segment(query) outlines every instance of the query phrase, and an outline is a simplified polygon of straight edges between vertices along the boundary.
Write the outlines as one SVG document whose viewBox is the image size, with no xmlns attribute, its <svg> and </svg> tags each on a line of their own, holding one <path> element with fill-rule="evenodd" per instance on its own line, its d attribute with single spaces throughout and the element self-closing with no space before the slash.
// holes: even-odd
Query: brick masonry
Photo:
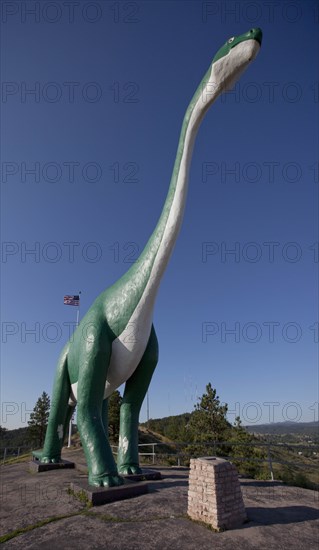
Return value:
<svg viewBox="0 0 319 550">
<path fill-rule="evenodd" d="M 232 529 L 240 526 L 247 518 L 237 471 L 234 465 L 228 461 L 215 457 L 191 459 L 190 464 L 188 499 L 188 514 L 191 519 L 198 520 L 209 524 L 216 530 Z"/>
</svg>

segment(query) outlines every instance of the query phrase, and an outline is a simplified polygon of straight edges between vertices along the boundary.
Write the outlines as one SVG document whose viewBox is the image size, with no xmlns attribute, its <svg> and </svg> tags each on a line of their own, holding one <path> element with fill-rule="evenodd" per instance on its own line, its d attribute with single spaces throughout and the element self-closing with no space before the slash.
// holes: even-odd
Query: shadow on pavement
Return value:
<svg viewBox="0 0 319 550">
<path fill-rule="evenodd" d="M 256 480 L 247 480 L 247 478 L 245 478 L 248 487 L 264 487 L 262 488 L 269 487 L 274 487 L 276 486 L 285 487 L 285 486 L 282 481 L 270 481 L 272 480 L 267 481 L 261 480 L 262 481 Z M 239 480 L 240 482 L 243 481 L 240 477 Z"/>
<path fill-rule="evenodd" d="M 152 492 L 158 492 L 166 489 L 170 489 L 176 487 L 188 487 L 188 481 L 178 481 L 165 483 L 164 479 L 162 483 L 157 482 L 156 484 L 154 483 L 149 482 L 149 487 Z"/>
<path fill-rule="evenodd" d="M 246 507 L 246 510 L 248 518 L 248 522 L 242 527 L 252 527 L 257 523 L 264 525 L 287 524 L 292 524 L 311 520 L 315 520 L 319 518 L 319 511 L 318 509 L 306 506 L 286 506 L 282 507 L 275 507 L 271 508 L 261 507 Z"/>
</svg>

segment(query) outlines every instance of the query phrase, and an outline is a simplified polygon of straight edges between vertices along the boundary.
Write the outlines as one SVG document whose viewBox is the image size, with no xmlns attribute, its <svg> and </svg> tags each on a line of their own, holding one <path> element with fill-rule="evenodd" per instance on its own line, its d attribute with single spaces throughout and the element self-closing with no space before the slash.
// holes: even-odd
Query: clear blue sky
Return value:
<svg viewBox="0 0 319 550">
<path fill-rule="evenodd" d="M 193 94 L 217 50 L 229 38 L 259 25 L 264 34 L 261 51 L 233 92 L 218 100 L 208 113 L 199 132 L 191 168 L 189 194 L 182 230 L 159 292 L 154 318 L 160 346 L 160 359 L 149 392 L 151 418 L 191 411 L 210 381 L 223 401 L 229 404 L 231 422 L 238 413 L 246 425 L 255 422 L 318 419 L 318 313 L 317 280 L 318 254 L 317 214 L 318 164 L 318 11 L 317 2 L 209 2 L 191 1 L 83 2 L 1 2 L 1 75 L 3 83 L 1 101 L 2 271 L 2 425 L 9 428 L 25 425 L 25 411 L 32 409 L 43 389 L 51 394 L 56 361 L 69 333 L 69 324 L 76 320 L 76 308 L 63 305 L 63 295 L 81 292 L 81 316 L 98 294 L 124 273 L 143 248 L 158 219 L 167 192 L 183 115 Z M 146 407 L 144 403 L 141 418 L 146 420 Z"/>
</svg>

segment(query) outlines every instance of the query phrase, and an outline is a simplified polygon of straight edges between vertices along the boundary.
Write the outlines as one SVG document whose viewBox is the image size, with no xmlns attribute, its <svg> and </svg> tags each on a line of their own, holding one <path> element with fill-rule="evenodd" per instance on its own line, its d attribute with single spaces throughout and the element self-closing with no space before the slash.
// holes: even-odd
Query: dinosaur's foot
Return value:
<svg viewBox="0 0 319 550">
<path fill-rule="evenodd" d="M 41 462 L 44 463 L 57 463 L 61 462 L 61 458 L 60 456 L 54 457 L 48 456 L 44 456 L 41 458 Z"/>
<path fill-rule="evenodd" d="M 118 469 L 120 474 L 124 475 L 141 474 L 142 474 L 142 470 L 139 466 L 138 464 L 129 464 L 131 465 L 126 464 L 124 465 L 119 467 Z"/>
<path fill-rule="evenodd" d="M 89 476 L 88 481 L 89 485 L 95 486 L 98 487 L 114 487 L 123 485 L 124 481 L 124 479 L 118 475 L 116 474 L 106 474 L 102 476 L 97 476 L 91 475 Z"/>
<path fill-rule="evenodd" d="M 56 455 L 51 455 L 47 453 L 42 450 L 36 450 L 38 451 L 33 451 L 32 454 L 36 459 L 43 463 L 57 463 L 61 462 L 61 455 L 55 454 Z"/>
</svg>

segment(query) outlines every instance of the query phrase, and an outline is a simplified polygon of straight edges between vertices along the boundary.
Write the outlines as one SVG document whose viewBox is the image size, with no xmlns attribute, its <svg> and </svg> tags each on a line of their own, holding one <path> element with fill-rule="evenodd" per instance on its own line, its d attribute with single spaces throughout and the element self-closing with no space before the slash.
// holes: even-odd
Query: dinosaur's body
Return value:
<svg viewBox="0 0 319 550">
<path fill-rule="evenodd" d="M 261 41 L 261 31 L 253 28 L 250 32 L 230 40 L 219 50 L 196 92 L 185 114 L 175 163 L 169 190 L 159 222 L 138 260 L 127 273 L 98 297 L 82 320 L 71 340 L 64 348 L 59 361 L 54 388 L 49 421 L 44 448 L 40 455 L 42 461 L 51 462 L 60 461 L 62 443 L 69 420 L 77 402 L 78 408 L 77 422 L 89 469 L 89 482 L 94 485 L 117 485 L 123 482 L 118 473 L 135 473 L 139 471 L 137 433 L 139 413 L 158 359 L 158 343 L 152 323 L 155 299 L 162 276 L 170 257 L 181 225 L 187 192 L 187 180 L 193 146 L 198 128 L 208 108 L 222 92 L 231 87 L 258 52 Z M 117 470 L 107 438 L 107 397 L 124 382 L 126 383 L 121 409 L 120 441 Z"/>
</svg>

